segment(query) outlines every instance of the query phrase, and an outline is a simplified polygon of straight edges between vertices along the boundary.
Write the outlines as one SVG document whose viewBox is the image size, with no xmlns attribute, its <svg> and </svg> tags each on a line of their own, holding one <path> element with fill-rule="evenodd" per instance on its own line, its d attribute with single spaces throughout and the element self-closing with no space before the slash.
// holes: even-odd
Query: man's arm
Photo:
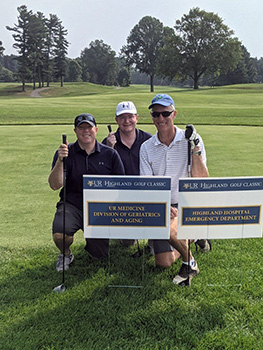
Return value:
<svg viewBox="0 0 263 350">
<path fill-rule="evenodd" d="M 139 155 L 140 159 L 140 175 L 153 175 L 153 171 L 151 166 L 148 160 L 147 152 L 144 144 L 142 144 Z"/>
<path fill-rule="evenodd" d="M 199 156 L 200 147 L 196 147 L 193 149 L 192 156 L 192 162 L 191 173 L 191 177 L 209 177 L 208 169 L 207 168 L 203 160 L 202 153 Z"/>
<path fill-rule="evenodd" d="M 192 149 L 192 159 L 191 176 L 194 177 L 209 177 L 209 173 L 206 164 L 206 153 L 204 145 L 202 138 L 198 134 L 199 141 L 198 145 L 197 145 L 193 148 Z"/>
<path fill-rule="evenodd" d="M 56 190 L 60 189 L 63 185 L 63 159 L 68 156 L 68 143 L 66 144 L 61 144 L 59 148 L 57 154 L 57 159 L 55 164 L 48 178 L 49 186 L 50 184 L 51 189 Z"/>
<path fill-rule="evenodd" d="M 195 129 L 193 125 L 191 124 L 186 125 L 185 138 L 188 140 L 191 153 L 192 164 L 191 165 L 191 177 L 208 177 L 209 175 L 206 165 L 206 153 L 205 149 L 204 144 L 201 137 L 197 134 Z"/>
</svg>

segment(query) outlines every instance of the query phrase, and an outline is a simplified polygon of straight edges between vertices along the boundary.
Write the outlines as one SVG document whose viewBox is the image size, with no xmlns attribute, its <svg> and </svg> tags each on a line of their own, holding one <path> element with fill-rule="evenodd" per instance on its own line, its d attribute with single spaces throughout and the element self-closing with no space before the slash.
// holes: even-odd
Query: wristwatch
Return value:
<svg viewBox="0 0 263 350">
<path fill-rule="evenodd" d="M 200 156 L 201 154 L 201 150 L 194 151 L 193 149 L 192 153 L 193 155 L 197 155 Z"/>
</svg>

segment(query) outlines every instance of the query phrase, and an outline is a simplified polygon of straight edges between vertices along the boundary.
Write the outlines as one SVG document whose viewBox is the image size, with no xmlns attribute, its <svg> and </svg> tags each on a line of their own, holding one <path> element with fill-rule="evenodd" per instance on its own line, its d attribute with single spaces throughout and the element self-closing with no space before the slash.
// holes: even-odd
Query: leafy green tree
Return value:
<svg viewBox="0 0 263 350">
<path fill-rule="evenodd" d="M 82 71 L 82 81 L 84 82 L 88 82 L 90 79 L 89 69 L 88 65 L 89 59 L 88 60 L 89 54 L 88 48 L 84 48 L 81 52 L 80 56 L 80 60 Z"/>
<path fill-rule="evenodd" d="M 14 74 L 9 70 L 4 67 L 1 68 L 1 64 L 0 66 L 0 81 L 7 82 L 11 82 L 15 81 Z"/>
<path fill-rule="evenodd" d="M 19 56 L 16 58 L 19 63 L 19 67 L 18 74 L 19 77 L 22 82 L 22 91 L 25 91 L 25 83 L 27 79 L 31 78 L 31 71 L 30 67 L 31 63 L 30 55 L 30 48 L 29 41 L 33 34 L 31 31 L 30 25 L 33 14 L 31 10 L 29 11 L 27 10 L 27 6 L 23 5 L 17 8 L 19 13 L 18 20 L 18 24 L 16 24 L 12 27 L 6 26 L 7 29 L 14 32 L 13 37 L 15 41 L 13 45 L 14 48 L 17 49 Z"/>
<path fill-rule="evenodd" d="M 52 74 L 53 67 L 53 63 L 55 43 L 55 38 L 58 33 L 59 29 L 59 25 L 61 25 L 61 21 L 56 15 L 52 14 L 50 14 L 48 20 L 47 18 L 45 22 L 46 30 L 46 38 L 44 54 L 44 73 L 46 77 L 47 87 L 49 87 Z"/>
<path fill-rule="evenodd" d="M 0 41 L 0 57 L 3 56 L 3 53 L 5 49 L 4 48 L 2 45 L 2 41 Z"/>
<path fill-rule="evenodd" d="M 68 72 L 68 73 L 66 77 L 65 76 L 65 81 L 74 82 L 78 82 L 82 81 L 81 77 L 82 75 L 82 70 L 81 66 L 78 62 L 77 60 L 71 59 L 70 61 L 69 59 Z"/>
<path fill-rule="evenodd" d="M 2 78 L 2 73 L 3 67 L 2 62 L 2 58 L 4 50 L 4 47 L 2 45 L 2 41 L 0 41 L 0 81 Z"/>
<path fill-rule="evenodd" d="M 67 66 L 66 57 L 67 51 L 69 44 L 70 43 L 66 40 L 66 36 L 69 32 L 63 27 L 61 23 L 59 23 L 57 31 L 55 36 L 54 39 L 55 46 L 54 51 L 55 56 L 54 59 L 54 73 L 57 78 L 60 79 L 60 84 L 62 88 L 63 86 L 63 79 L 65 75 Z"/>
<path fill-rule="evenodd" d="M 9 82 L 13 82 L 15 79 L 13 72 L 9 69 L 9 66 L 6 66 L 7 61 L 8 63 L 8 58 L 11 56 L 4 56 L 3 53 L 5 49 L 4 48 L 2 45 L 2 43 L 0 40 L 0 81 Z M 13 61 L 12 62 L 13 64 Z"/>
<path fill-rule="evenodd" d="M 28 41 L 29 48 L 28 48 L 31 64 L 33 83 L 33 89 L 35 89 L 36 81 L 36 76 L 39 83 L 39 88 L 44 85 L 43 78 L 44 52 L 45 50 L 45 42 L 47 30 L 45 24 L 46 20 L 42 12 L 37 12 L 37 14 L 32 14 L 30 22 L 30 37 Z"/>
<path fill-rule="evenodd" d="M 115 56 L 115 51 L 112 50 L 110 46 L 106 44 L 101 40 L 96 40 L 89 43 L 89 48 L 85 48 L 81 53 L 81 62 L 83 74 L 83 81 L 87 81 L 87 77 L 89 77 L 89 81 L 93 83 L 104 85 L 112 85 L 116 84 L 117 66 L 117 60 Z"/>
<path fill-rule="evenodd" d="M 250 56 L 250 54 L 244 45 L 241 45 L 241 50 L 242 54 L 240 59 L 235 70 L 232 71 L 227 73 L 227 74 L 222 76 L 222 78 L 224 82 L 224 84 L 233 84 L 252 83 L 256 82 L 257 78 L 257 69 L 254 61 Z"/>
<path fill-rule="evenodd" d="M 240 43 L 237 38 L 231 36 L 235 33 L 225 25 L 220 17 L 212 12 L 207 12 L 196 7 L 192 9 L 179 20 L 176 21 L 175 30 L 176 32 L 173 38 L 173 42 L 169 41 L 162 49 L 160 73 L 164 76 L 169 76 L 171 78 L 178 76 L 185 80 L 188 76 L 193 79 L 194 89 L 198 89 L 199 80 L 204 73 L 211 74 L 219 74 L 234 70 L 241 56 Z M 162 59 L 166 56 L 164 66 Z M 166 70 L 169 74 L 166 75 Z"/>
<path fill-rule="evenodd" d="M 127 65 L 126 59 L 124 58 L 118 57 L 117 60 L 117 66 L 118 64 L 117 71 L 117 84 L 122 87 L 127 87 L 130 85 L 131 81 L 131 76 L 129 67 Z"/>
<path fill-rule="evenodd" d="M 128 87 L 130 85 L 131 81 L 130 73 L 128 68 L 127 67 L 123 67 L 119 70 L 117 80 L 118 81 L 118 85 L 122 87 Z"/>
<path fill-rule="evenodd" d="M 257 72 L 257 82 L 259 83 L 263 83 L 263 57 L 259 58 L 261 59 L 256 60 Z"/>
<path fill-rule="evenodd" d="M 18 75 L 22 82 L 22 90 L 25 91 L 25 81 L 33 79 L 33 88 L 35 88 L 36 80 L 39 82 L 39 87 L 44 86 L 44 78 L 46 77 L 48 87 L 50 79 L 52 73 L 61 80 L 61 86 L 63 86 L 63 76 L 65 75 L 66 65 L 66 59 L 67 49 L 69 45 L 68 41 L 66 40 L 67 30 L 63 27 L 61 22 L 56 15 L 50 14 L 49 20 L 44 17 L 43 13 L 39 12 L 35 14 L 30 10 L 29 12 L 26 6 L 24 5 L 17 8 L 19 13 L 18 20 L 18 24 L 16 24 L 12 27 L 6 26 L 7 29 L 14 32 L 13 37 L 15 41 L 13 47 L 17 49 L 19 54 L 16 58 L 19 63 Z"/>
<path fill-rule="evenodd" d="M 163 45 L 163 39 L 166 31 L 172 31 L 169 28 L 165 28 L 161 22 L 157 19 L 150 16 L 144 16 L 134 27 L 131 31 L 127 39 L 127 45 L 123 46 L 121 50 L 121 54 L 127 59 L 127 64 L 136 68 L 139 72 L 144 73 L 150 76 L 150 87 L 152 93 L 154 90 L 154 78 L 156 74 L 157 61 L 159 56 L 159 50 Z"/>
<path fill-rule="evenodd" d="M 17 73 L 18 71 L 18 63 L 15 55 L 11 54 L 12 55 L 3 55 L 3 58 L 2 56 L 1 60 L 3 67 L 4 67 L 14 73 Z"/>
</svg>

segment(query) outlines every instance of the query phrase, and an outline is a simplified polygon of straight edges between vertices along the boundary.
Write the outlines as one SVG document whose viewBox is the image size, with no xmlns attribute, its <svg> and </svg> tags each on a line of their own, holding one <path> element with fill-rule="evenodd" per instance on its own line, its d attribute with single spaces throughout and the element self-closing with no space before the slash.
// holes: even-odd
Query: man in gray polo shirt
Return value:
<svg viewBox="0 0 263 350">
<path fill-rule="evenodd" d="M 156 264 L 165 267 L 170 267 L 175 260 L 175 253 L 174 248 L 181 254 L 182 260 L 182 265 L 178 274 L 173 280 L 174 283 L 180 285 L 189 285 L 193 277 L 199 273 L 197 263 L 188 249 L 188 240 L 177 240 L 177 216 L 178 190 L 178 183 L 179 177 L 188 177 L 188 140 L 185 136 L 185 131 L 180 129 L 173 124 L 177 112 L 175 109 L 173 100 L 169 95 L 163 94 L 159 94 L 154 97 L 150 106 L 152 119 L 157 131 L 154 136 L 142 144 L 140 151 L 140 175 L 171 176 L 171 209 L 170 240 L 153 240 Z M 206 155 L 204 145 L 201 137 L 197 135 L 193 127 L 191 136 L 192 150 L 192 155 L 191 177 L 208 177 L 208 172 L 206 165 Z"/>
</svg>

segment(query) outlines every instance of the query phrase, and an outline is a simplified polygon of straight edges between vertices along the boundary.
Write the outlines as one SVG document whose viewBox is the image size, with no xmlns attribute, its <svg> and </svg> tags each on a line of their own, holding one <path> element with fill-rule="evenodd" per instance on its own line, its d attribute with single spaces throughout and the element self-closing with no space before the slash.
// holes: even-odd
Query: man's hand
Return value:
<svg viewBox="0 0 263 350">
<path fill-rule="evenodd" d="M 199 143 L 199 139 L 197 138 L 197 134 L 195 129 L 193 125 L 191 124 L 189 124 L 186 126 L 185 137 L 188 141 L 189 139 L 191 146 L 192 151 Z"/>
<path fill-rule="evenodd" d="M 115 133 L 114 132 L 110 132 L 107 138 L 107 144 L 109 147 L 114 148 L 115 145 L 117 141 L 115 135 Z"/>
<path fill-rule="evenodd" d="M 68 142 L 67 140 L 66 144 L 61 144 L 59 148 L 58 149 L 58 158 L 62 163 L 63 161 L 63 159 L 67 157 L 68 157 Z"/>
<path fill-rule="evenodd" d="M 171 206 L 170 209 L 170 218 L 171 220 L 177 217 L 178 216 L 178 212 L 177 208 Z"/>
</svg>

